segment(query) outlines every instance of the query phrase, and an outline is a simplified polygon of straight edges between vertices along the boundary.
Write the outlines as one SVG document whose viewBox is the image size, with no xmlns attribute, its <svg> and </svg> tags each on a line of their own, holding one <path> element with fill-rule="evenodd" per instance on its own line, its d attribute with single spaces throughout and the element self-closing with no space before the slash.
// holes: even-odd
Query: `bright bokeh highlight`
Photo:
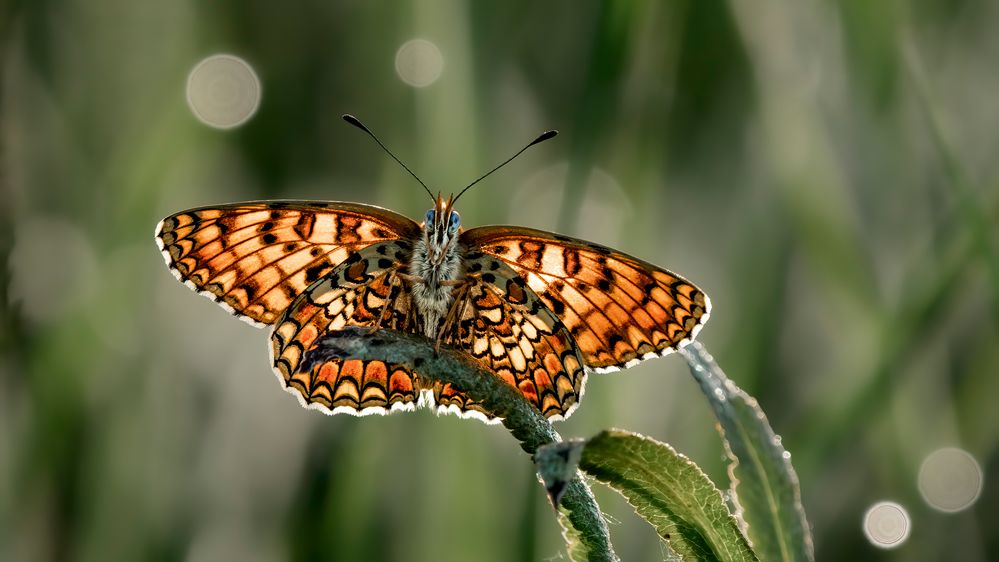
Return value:
<svg viewBox="0 0 999 562">
<path fill-rule="evenodd" d="M 922 463 L 918 476 L 918 487 L 925 501 L 933 508 L 945 512 L 956 512 L 966 509 L 976 501 L 981 493 L 983 482 L 983 475 L 978 463 L 968 452 L 958 448 L 942 448 L 928 455 Z"/>
<path fill-rule="evenodd" d="M 208 126 L 220 129 L 229 129 L 241 125 L 251 118 L 259 107 L 261 96 L 261 84 L 252 67 L 241 58 L 227 54 L 217 54 L 205 58 L 192 69 L 188 77 L 186 92 L 188 105 L 197 119 Z"/>
<path fill-rule="evenodd" d="M 424 39 L 413 39 L 403 44 L 396 53 L 395 64 L 396 71 L 402 81 L 412 86 L 420 88 L 428 86 L 435 82 L 442 74 L 444 66 L 444 60 L 441 52 L 435 44 Z"/>
<path fill-rule="evenodd" d="M 25 317 L 34 322 L 43 324 L 55 321 L 68 314 L 79 311 L 81 307 L 91 301 L 101 284 L 99 262 L 91 240 L 77 224 L 53 215 L 33 215 L 17 222 L 14 231 L 15 242 L 10 257 L 12 276 L 10 288 L 11 301 L 19 304 Z"/>
<path fill-rule="evenodd" d="M 895 548 L 904 543 L 908 537 L 911 529 L 911 520 L 909 514 L 901 505 L 894 502 L 885 501 L 873 505 L 865 514 L 863 520 L 863 529 L 866 536 L 873 545 L 882 548 Z"/>
</svg>

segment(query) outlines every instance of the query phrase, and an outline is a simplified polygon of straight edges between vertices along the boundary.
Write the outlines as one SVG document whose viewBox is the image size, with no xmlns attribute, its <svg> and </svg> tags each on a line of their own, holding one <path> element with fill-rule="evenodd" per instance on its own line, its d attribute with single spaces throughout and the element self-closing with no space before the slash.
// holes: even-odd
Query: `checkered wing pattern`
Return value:
<svg viewBox="0 0 999 562">
<path fill-rule="evenodd" d="M 413 409 L 422 395 L 419 377 L 405 366 L 388 364 L 381 361 L 365 361 L 323 357 L 315 352 L 323 336 L 348 326 L 369 327 L 379 325 L 383 328 L 412 332 L 415 326 L 409 297 L 398 274 L 406 265 L 411 249 L 407 242 L 399 240 L 374 244 L 354 254 L 300 294 L 276 323 L 271 337 L 273 368 L 286 387 L 296 392 L 305 406 L 333 413 L 345 412 L 357 415 Z"/>
<path fill-rule="evenodd" d="M 479 253 L 471 253 L 465 258 L 467 284 L 458 289 L 451 315 L 445 321 L 441 337 L 443 342 L 467 351 L 487 369 L 515 388 L 547 417 L 560 419 L 568 416 L 576 406 L 583 391 L 585 375 L 581 358 L 565 325 L 542 302 L 513 269 L 494 257 Z M 481 406 L 449 386 L 433 388 L 435 401 L 441 408 L 484 412 Z"/>
<path fill-rule="evenodd" d="M 568 329 L 587 366 L 597 371 L 611 371 L 630 366 L 642 360 L 667 354 L 692 341 L 708 317 L 711 303 L 702 291 L 676 274 L 603 246 L 551 233 L 520 227 L 492 226 L 471 229 L 462 234 L 462 241 L 471 252 L 482 253 L 500 260 L 520 275 L 546 306 Z"/>
<path fill-rule="evenodd" d="M 266 201 L 198 208 L 175 214 L 160 222 L 156 230 L 156 240 L 172 273 L 191 288 L 217 302 L 235 315 L 255 325 L 271 325 L 308 286 L 324 276 L 355 251 L 381 241 L 412 238 L 420 234 L 420 226 L 412 220 L 388 210 L 368 205 L 334 202 Z"/>
</svg>

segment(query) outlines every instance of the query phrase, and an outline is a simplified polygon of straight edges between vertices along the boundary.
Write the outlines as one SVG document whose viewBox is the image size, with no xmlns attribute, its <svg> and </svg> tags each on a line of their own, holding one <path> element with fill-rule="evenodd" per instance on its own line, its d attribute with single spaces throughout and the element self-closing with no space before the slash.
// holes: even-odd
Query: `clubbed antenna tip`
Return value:
<svg viewBox="0 0 999 562">
<path fill-rule="evenodd" d="M 380 141 L 376 135 L 371 131 L 358 119 L 352 115 L 348 114 L 343 114 L 342 119 L 348 123 L 360 129 L 366 133 L 391 157 L 424 187 L 424 188 L 433 201 L 434 196 L 425 183 L 400 160 Z"/>
<path fill-rule="evenodd" d="M 462 189 L 454 199 L 455 201 L 465 192 L 470 188 L 496 171 L 514 159 L 530 147 L 553 138 L 558 134 L 558 130 L 549 130 L 544 132 L 509 158 L 492 169 Z"/>
</svg>

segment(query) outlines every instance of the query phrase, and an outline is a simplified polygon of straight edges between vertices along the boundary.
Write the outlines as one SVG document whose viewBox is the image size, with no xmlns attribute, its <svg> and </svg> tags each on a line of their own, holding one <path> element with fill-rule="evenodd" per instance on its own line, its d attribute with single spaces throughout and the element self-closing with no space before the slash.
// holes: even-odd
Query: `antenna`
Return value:
<svg viewBox="0 0 999 562">
<path fill-rule="evenodd" d="M 349 114 L 342 114 L 343 120 L 367 133 L 379 146 L 413 177 L 423 186 L 432 200 L 435 200 L 433 194 L 423 181 L 401 161 L 363 124 L 355 117 Z"/>
<path fill-rule="evenodd" d="M 544 132 L 509 158 L 475 180 L 460 191 L 454 199 L 455 202 L 464 192 L 499 169 L 504 166 L 532 146 L 548 140 L 557 136 L 558 132 L 557 130 L 550 130 Z"/>
</svg>

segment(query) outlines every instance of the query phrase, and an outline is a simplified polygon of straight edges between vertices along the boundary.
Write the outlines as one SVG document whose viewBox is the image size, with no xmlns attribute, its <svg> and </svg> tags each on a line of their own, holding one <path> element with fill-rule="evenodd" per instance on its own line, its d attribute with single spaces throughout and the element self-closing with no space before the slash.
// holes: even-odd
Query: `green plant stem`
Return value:
<svg viewBox="0 0 999 562">
<path fill-rule="evenodd" d="M 420 336 L 385 330 L 371 334 L 370 329 L 350 327 L 324 337 L 312 353 L 345 359 L 376 359 L 418 371 L 423 378 L 450 384 L 460 389 L 473 400 L 480 402 L 487 411 L 502 419 L 502 423 L 519 442 L 524 451 L 533 456 L 540 446 L 562 440 L 549 421 L 514 388 L 489 371 L 483 369 L 463 353 L 445 348 L 436 351 L 433 342 Z M 608 527 L 590 489 L 578 474 L 567 487 L 559 511 L 559 516 L 569 547 L 570 557 L 574 560 L 617 560 L 610 541 Z"/>
</svg>

